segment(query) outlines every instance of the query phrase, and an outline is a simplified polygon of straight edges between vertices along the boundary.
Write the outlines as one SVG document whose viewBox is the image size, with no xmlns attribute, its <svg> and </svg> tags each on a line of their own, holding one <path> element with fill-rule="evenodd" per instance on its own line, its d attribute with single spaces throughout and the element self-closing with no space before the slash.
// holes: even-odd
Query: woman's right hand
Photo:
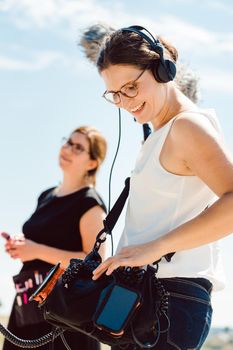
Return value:
<svg viewBox="0 0 233 350">
<path fill-rule="evenodd" d="M 168 254 L 162 251 L 162 247 L 160 242 L 158 238 L 158 240 L 151 241 L 143 244 L 136 244 L 121 248 L 121 250 L 113 256 L 108 258 L 103 262 L 93 271 L 93 275 L 92 279 L 96 280 L 104 273 L 109 276 L 113 271 L 119 267 L 141 267 L 148 264 L 152 264 L 155 261 L 159 260 L 163 255 Z"/>
<path fill-rule="evenodd" d="M 9 251 L 12 244 L 12 238 L 9 233 L 5 232 L 1 232 L 1 235 L 6 241 L 5 245 L 4 243 L 5 250 L 9 255 Z"/>
<path fill-rule="evenodd" d="M 25 238 L 23 234 L 17 234 L 13 236 L 11 236 L 7 233 L 6 232 L 2 232 L 1 235 L 6 239 L 5 248 L 6 253 L 8 253 L 12 258 L 16 259 L 18 257 L 14 255 L 15 245 L 19 242 L 24 242 L 25 240 Z"/>
</svg>

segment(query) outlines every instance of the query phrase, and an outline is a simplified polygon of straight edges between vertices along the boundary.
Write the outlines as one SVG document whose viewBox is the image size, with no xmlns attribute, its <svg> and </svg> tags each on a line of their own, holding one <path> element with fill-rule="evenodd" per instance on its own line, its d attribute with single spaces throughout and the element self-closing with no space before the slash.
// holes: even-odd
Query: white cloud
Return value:
<svg viewBox="0 0 233 350">
<path fill-rule="evenodd" d="M 63 55 L 59 53 L 53 52 L 42 52 L 35 54 L 33 58 L 30 60 L 25 60 L 13 59 L 9 57 L 5 56 L 0 56 L 0 70 L 30 71 L 43 69 L 63 59 Z"/>
<path fill-rule="evenodd" d="M 199 9 L 200 13 L 202 8 L 203 10 L 203 7 L 220 12 L 225 12 L 228 14 L 229 14 L 233 13 L 233 4 L 231 1 L 225 0 L 206 0 L 199 4 Z M 197 5 L 197 1 L 195 0 L 176 0 L 176 6 L 183 6 L 181 5 L 188 6 L 195 6 Z"/>
<path fill-rule="evenodd" d="M 0 12 L 5 12 L 14 23 L 24 29 L 48 29 L 52 30 L 53 25 L 60 25 L 56 31 L 70 38 L 74 41 L 77 40 L 77 33 L 81 33 L 81 29 L 100 20 L 101 22 L 110 23 L 112 27 L 119 28 L 134 23 L 139 23 L 150 29 L 151 31 L 162 35 L 175 44 L 181 52 L 181 56 L 189 57 L 192 60 L 193 55 L 205 60 L 210 57 L 219 57 L 224 54 L 229 55 L 233 55 L 233 32 L 226 33 L 214 32 L 193 24 L 175 16 L 158 14 L 156 22 L 150 18 L 136 14 L 132 14 L 125 9 L 124 1 L 120 1 L 108 3 L 95 0 L 10 0 L 0 1 Z M 5 57 L 0 58 L 0 69 L 18 69 L 31 70 L 42 69 L 55 62 L 58 58 L 56 56 L 49 56 L 47 52 L 36 56 L 35 62 L 29 61 L 25 62 Z M 81 62 L 70 62 L 69 57 L 63 58 L 66 65 L 72 65 L 79 68 Z"/>
<path fill-rule="evenodd" d="M 223 93 L 233 93 L 233 83 L 232 85 L 233 77 L 233 72 L 223 71 L 217 70 L 219 71 L 213 70 L 202 70 L 202 72 L 200 72 L 201 80 L 200 78 L 200 83 L 201 87 L 209 90 L 210 91 L 217 91 Z"/>
<path fill-rule="evenodd" d="M 90 63 L 85 59 L 81 59 L 75 56 L 76 57 L 69 56 L 63 53 L 54 51 L 47 51 L 33 52 L 26 49 L 22 47 L 18 47 L 18 53 L 26 53 L 27 58 L 22 59 L 16 58 L 12 58 L 8 55 L 0 55 L 0 70 L 11 71 L 39 71 L 50 67 L 55 65 L 59 65 L 68 69 L 71 69 L 74 74 L 78 73 L 92 74 L 90 67 Z"/>
<path fill-rule="evenodd" d="M 113 15 L 117 17 L 121 14 L 121 6 L 117 3 L 111 3 L 109 7 L 103 5 L 97 0 L 39 0 L 6 0 L 0 4 L 0 11 L 10 14 L 17 26 L 24 27 L 36 26 L 42 28 L 58 23 L 64 20 L 71 24 L 76 22 L 79 26 L 88 23 L 96 22 L 96 19 L 100 19 L 103 21 L 112 21 Z"/>
<path fill-rule="evenodd" d="M 0 11 L 2 11 L 10 14 L 14 21 L 20 26 L 26 27 L 33 23 L 39 27 L 42 27 L 46 22 L 50 21 L 54 18 L 56 18 L 56 0 L 44 0 L 40 1 L 32 0 L 4 0 L 0 5 Z"/>
<path fill-rule="evenodd" d="M 233 13 L 233 6 L 232 2 L 229 1 L 227 4 L 222 1 L 216 0 L 209 0 L 207 3 L 207 5 L 218 11 L 221 11 L 227 13 L 228 15 Z"/>
<path fill-rule="evenodd" d="M 225 53 L 233 53 L 233 32 L 225 33 L 224 36 L 219 32 L 211 32 L 199 26 L 194 25 L 177 17 L 169 15 L 158 15 L 156 22 L 148 17 L 143 17 L 139 14 L 132 14 L 125 10 L 124 2 L 112 2 L 108 4 L 97 0 L 24 0 L 5 0 L 0 3 L 0 11 L 7 13 L 17 26 L 26 28 L 33 26 L 41 29 L 65 22 L 69 26 L 78 29 L 85 27 L 98 21 L 109 23 L 117 28 L 134 23 L 139 23 L 166 36 L 180 47 L 189 50 L 199 51 L 199 55 L 204 55 L 208 52 Z M 216 7 L 222 4 L 218 1 L 214 1 Z M 226 4 L 223 8 L 226 9 Z"/>
<path fill-rule="evenodd" d="M 169 16 L 162 16 L 159 20 L 156 25 L 157 31 L 166 37 L 183 50 L 187 50 L 193 52 L 197 55 L 203 56 L 207 56 L 211 53 L 217 55 L 223 53 L 233 53 L 233 32 L 225 33 L 223 34 L 219 32 L 212 32 L 200 26 L 194 25 L 177 17 L 168 15 Z"/>
</svg>

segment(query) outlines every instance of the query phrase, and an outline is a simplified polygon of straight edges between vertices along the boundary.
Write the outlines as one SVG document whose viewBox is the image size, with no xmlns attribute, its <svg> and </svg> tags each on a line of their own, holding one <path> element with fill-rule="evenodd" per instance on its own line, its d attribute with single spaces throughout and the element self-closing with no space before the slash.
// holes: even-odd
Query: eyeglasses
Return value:
<svg viewBox="0 0 233 350">
<path fill-rule="evenodd" d="M 89 154 L 91 153 L 85 149 L 81 144 L 72 142 L 73 141 L 69 138 L 63 137 L 62 140 L 62 146 L 65 147 L 63 146 L 68 147 L 66 146 L 71 147 L 72 152 L 76 155 L 78 155 L 84 152 L 88 153 Z"/>
<path fill-rule="evenodd" d="M 143 74 L 146 70 L 148 68 L 144 69 L 136 79 L 131 82 L 127 83 L 121 87 L 122 88 L 118 91 L 110 91 L 106 90 L 103 95 L 102 97 L 103 97 L 109 102 L 115 104 L 119 104 L 121 101 L 121 95 L 130 98 L 136 97 L 138 93 L 138 88 L 137 81 Z"/>
</svg>

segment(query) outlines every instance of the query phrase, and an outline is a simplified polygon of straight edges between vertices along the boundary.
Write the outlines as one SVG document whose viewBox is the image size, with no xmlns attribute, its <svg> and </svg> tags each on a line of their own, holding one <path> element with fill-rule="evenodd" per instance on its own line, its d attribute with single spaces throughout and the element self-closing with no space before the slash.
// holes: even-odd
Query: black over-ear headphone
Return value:
<svg viewBox="0 0 233 350">
<path fill-rule="evenodd" d="M 134 25 L 129 27 L 123 28 L 120 30 L 127 32 L 133 32 L 137 34 L 146 40 L 150 45 L 153 51 L 154 51 L 159 55 L 159 59 L 155 59 L 155 61 L 151 68 L 153 74 L 156 80 L 157 81 L 161 83 L 166 83 L 173 80 L 175 78 L 176 72 L 176 67 L 175 63 L 171 60 L 167 59 L 164 59 L 164 49 L 161 43 L 145 28 L 141 26 L 137 25 Z M 143 32 L 144 31 L 146 31 L 151 37 L 151 38 Z"/>
</svg>

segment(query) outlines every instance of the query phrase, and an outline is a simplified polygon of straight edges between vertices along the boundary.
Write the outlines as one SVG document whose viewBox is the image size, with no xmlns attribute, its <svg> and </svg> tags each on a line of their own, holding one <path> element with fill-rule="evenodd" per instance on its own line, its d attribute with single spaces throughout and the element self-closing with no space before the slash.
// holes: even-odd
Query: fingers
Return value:
<svg viewBox="0 0 233 350">
<path fill-rule="evenodd" d="M 109 258 L 106 260 L 97 267 L 93 272 L 93 278 L 92 276 L 93 280 L 94 280 L 98 279 L 108 268 L 111 263 L 112 258 Z"/>
<path fill-rule="evenodd" d="M 11 250 L 16 249 L 14 242 L 13 244 L 12 241 L 8 241 L 5 245 L 5 251 L 8 252 Z"/>
<path fill-rule="evenodd" d="M 120 267 L 127 266 L 131 266 L 131 262 L 129 258 L 125 257 L 121 257 L 120 255 L 116 255 L 113 257 L 109 258 L 106 260 L 96 268 L 93 272 L 93 280 L 95 280 L 99 278 L 103 273 L 106 273 L 106 275 L 111 275 L 113 271 Z"/>
<path fill-rule="evenodd" d="M 20 242 L 25 241 L 25 237 L 23 233 L 18 234 L 14 235 L 14 240 Z"/>
<path fill-rule="evenodd" d="M 5 249 L 6 253 L 8 253 L 11 257 L 15 259 L 19 257 L 19 244 L 16 242 L 12 240 L 9 240 L 5 245 Z"/>
<path fill-rule="evenodd" d="M 19 255 L 17 249 L 11 248 L 10 248 L 7 250 L 6 251 L 11 257 L 11 258 L 15 259 L 19 258 Z"/>
<path fill-rule="evenodd" d="M 129 266 L 129 264 L 127 260 L 128 259 L 119 259 L 119 260 L 112 263 L 108 268 L 106 272 L 106 275 L 111 275 L 113 271 L 122 266 L 122 267 L 125 266 Z"/>
<path fill-rule="evenodd" d="M 146 263 L 147 257 L 143 257 L 145 254 L 144 250 L 142 246 L 132 245 L 131 246 L 125 247 L 120 250 L 117 254 L 112 257 L 111 257 L 106 260 L 96 268 L 93 272 L 93 280 L 95 280 L 99 278 L 103 273 L 106 273 L 106 275 L 110 275 L 116 269 L 122 266 L 123 267 L 129 266 L 130 267 L 142 266 Z"/>
<path fill-rule="evenodd" d="M 0 234 L 2 235 L 2 236 L 7 239 L 7 240 L 4 246 L 5 248 L 5 252 L 10 255 L 10 256 L 12 259 L 16 259 L 20 258 L 20 246 L 26 245 L 25 244 L 25 240 L 24 240 L 22 235 L 18 236 L 19 239 L 16 240 L 14 236 L 13 238 L 8 235 L 4 232 Z M 10 237 L 8 239 L 8 236 Z"/>
<path fill-rule="evenodd" d="M 6 252 L 7 252 L 11 249 L 15 249 L 18 247 L 16 246 L 25 245 L 25 239 L 24 241 L 22 240 L 15 240 L 14 238 L 10 238 L 10 239 L 6 241 L 5 246 L 4 244 L 5 248 Z"/>
<path fill-rule="evenodd" d="M 19 257 L 17 253 L 12 252 L 12 254 L 10 254 L 11 258 L 14 259 L 18 259 Z"/>
</svg>

